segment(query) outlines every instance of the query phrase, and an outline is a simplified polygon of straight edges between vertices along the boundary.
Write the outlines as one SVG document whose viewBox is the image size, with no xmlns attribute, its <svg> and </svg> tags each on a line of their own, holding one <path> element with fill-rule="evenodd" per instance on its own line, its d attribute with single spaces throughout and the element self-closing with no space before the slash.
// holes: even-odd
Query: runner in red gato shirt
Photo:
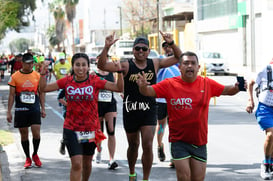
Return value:
<svg viewBox="0 0 273 181">
<path fill-rule="evenodd" d="M 122 76 L 119 62 L 115 63 L 119 69 L 117 82 L 113 82 L 107 81 L 96 75 L 89 75 L 89 67 L 90 69 L 89 57 L 83 53 L 76 53 L 72 58 L 72 71 L 71 75 L 60 79 L 53 83 L 46 85 L 46 80 L 45 76 L 47 70 L 46 65 L 42 67 L 41 75 L 43 78 L 40 84 L 42 91 L 46 92 L 55 91 L 59 89 L 64 89 L 67 102 L 67 110 L 64 125 L 64 129 L 63 133 L 64 143 L 66 145 L 71 161 L 70 181 L 83 180 L 88 180 L 91 174 L 93 157 L 96 146 L 101 140 L 106 138 L 100 129 L 100 124 L 98 116 L 98 94 L 100 89 L 102 89 L 119 92 L 123 92 L 123 76 Z"/>
<path fill-rule="evenodd" d="M 235 85 L 225 86 L 220 84 L 211 79 L 202 77 L 197 75 L 200 67 L 198 63 L 198 58 L 196 54 L 192 52 L 184 52 L 180 58 L 180 68 L 181 76 L 166 79 L 156 84 L 150 86 L 147 81 L 144 73 L 140 74 L 137 82 L 139 87 L 139 91 L 145 96 L 149 96 L 166 99 L 169 118 L 169 139 L 171 143 L 171 152 L 174 162 L 178 181 L 202 181 L 205 179 L 207 156 L 207 145 L 208 119 L 208 114 L 210 98 L 214 96 L 227 95 L 234 95 L 239 92 L 238 81 Z"/>
</svg>

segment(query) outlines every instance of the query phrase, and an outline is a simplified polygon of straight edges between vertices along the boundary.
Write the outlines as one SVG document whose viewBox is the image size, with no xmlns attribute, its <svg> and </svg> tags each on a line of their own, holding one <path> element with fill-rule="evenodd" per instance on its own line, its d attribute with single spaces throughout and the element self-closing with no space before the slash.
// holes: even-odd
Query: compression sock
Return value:
<svg viewBox="0 0 273 181">
<path fill-rule="evenodd" d="M 34 139 L 33 137 L 33 146 L 34 152 L 33 150 L 33 155 L 36 155 L 37 154 L 40 142 L 40 139 Z"/>
<path fill-rule="evenodd" d="M 29 149 L 29 140 L 25 140 L 27 141 L 21 141 L 21 144 L 24 152 L 27 158 L 30 158 Z"/>
<path fill-rule="evenodd" d="M 271 157 L 269 156 L 265 156 L 264 164 L 270 164 L 271 162 Z"/>
</svg>

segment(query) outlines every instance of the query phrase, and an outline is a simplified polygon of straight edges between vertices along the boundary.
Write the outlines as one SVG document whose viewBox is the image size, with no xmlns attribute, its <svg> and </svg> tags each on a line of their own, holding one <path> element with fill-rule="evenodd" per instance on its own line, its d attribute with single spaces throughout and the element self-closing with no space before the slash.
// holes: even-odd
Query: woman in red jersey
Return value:
<svg viewBox="0 0 273 181">
<path fill-rule="evenodd" d="M 98 94 L 100 89 L 104 89 L 112 91 L 121 92 L 123 91 L 123 78 L 119 63 L 115 64 L 119 69 L 117 82 L 110 82 L 96 75 L 89 75 L 89 59 L 87 55 L 83 53 L 76 53 L 72 58 L 72 75 L 60 79 L 53 83 L 46 85 L 45 77 L 41 82 L 41 90 L 48 92 L 60 89 L 65 89 L 65 93 L 67 102 L 67 111 L 64 123 L 64 142 L 67 148 L 71 161 L 70 181 L 74 181 L 79 180 L 88 181 L 92 170 L 92 160 L 95 148 L 96 148 L 96 144 L 106 137 L 103 134 L 100 130 L 100 124 L 98 114 Z M 46 72 L 46 68 L 44 66 L 41 73 L 42 77 Z"/>
</svg>

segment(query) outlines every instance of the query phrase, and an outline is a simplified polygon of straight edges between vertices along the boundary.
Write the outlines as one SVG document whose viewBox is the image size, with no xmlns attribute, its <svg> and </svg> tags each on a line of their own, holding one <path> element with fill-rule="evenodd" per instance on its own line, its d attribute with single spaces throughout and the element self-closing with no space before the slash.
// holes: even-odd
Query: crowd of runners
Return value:
<svg viewBox="0 0 273 181">
<path fill-rule="evenodd" d="M 175 168 L 178 181 L 201 181 L 205 180 L 207 161 L 207 148 L 208 116 L 210 97 L 225 95 L 233 96 L 242 90 L 247 89 L 247 82 L 234 82 L 234 85 L 224 85 L 207 77 L 203 77 L 198 74 L 200 67 L 197 55 L 191 51 L 182 52 L 173 39 L 171 34 L 160 32 L 163 40 L 162 46 L 165 54 L 157 58 L 149 59 L 150 43 L 146 37 L 138 37 L 134 40 L 133 49 L 134 58 L 120 61 L 112 61 L 108 53 L 110 48 L 118 40 L 113 33 L 105 38 L 105 45 L 98 58 L 96 71 L 90 71 L 90 61 L 88 55 L 84 53 L 77 53 L 68 61 L 65 53 L 60 54 L 57 61 L 50 55 L 37 60 L 30 50 L 26 53 L 15 56 L 1 65 L 1 73 L 8 70 L 12 73 L 9 82 L 10 88 L 8 101 L 7 122 L 14 122 L 14 127 L 19 129 L 21 140 L 21 144 L 26 157 L 24 168 L 32 168 L 32 161 L 38 168 L 43 165 L 38 155 L 40 140 L 41 117 L 45 118 L 50 113 L 45 111 L 46 92 L 59 91 L 58 100 L 63 109 L 64 122 L 60 148 L 62 155 L 67 150 L 71 163 L 70 180 L 88 180 L 92 171 L 92 160 L 96 152 L 96 160 L 99 164 L 101 160 L 102 141 L 107 138 L 107 144 L 109 155 L 108 169 L 114 170 L 118 168 L 118 162 L 115 158 L 116 145 L 115 128 L 117 116 L 117 102 L 113 96 L 113 92 L 119 92 L 123 100 L 123 124 L 128 143 L 127 154 L 127 159 L 129 167 L 128 176 L 129 181 L 137 181 L 135 166 L 138 156 L 139 145 L 142 149 L 141 159 L 143 174 L 143 181 L 149 180 L 154 158 L 152 146 L 155 134 L 157 138 L 158 151 L 157 155 L 160 161 L 165 161 L 166 157 L 162 139 L 167 123 L 169 130 L 169 140 L 171 156 L 170 161 L 170 167 Z M 265 160 L 262 164 L 262 171 L 265 175 L 273 166 L 272 151 L 266 150 Z M 247 112 L 251 113 L 254 106 L 252 92 L 254 81 L 251 81 L 249 93 L 250 97 L 250 102 L 247 108 Z M 267 144 L 271 143 L 271 124 L 261 125 L 267 134 Z M 33 153 L 30 153 L 29 128 L 32 134 Z M 258 107 L 265 107 L 267 103 L 272 101 L 266 101 Z M 272 118 L 260 118 L 256 115 L 259 121 Z M 14 102 L 14 119 L 12 112 Z M 53 75 L 56 80 L 51 80 Z"/>
</svg>

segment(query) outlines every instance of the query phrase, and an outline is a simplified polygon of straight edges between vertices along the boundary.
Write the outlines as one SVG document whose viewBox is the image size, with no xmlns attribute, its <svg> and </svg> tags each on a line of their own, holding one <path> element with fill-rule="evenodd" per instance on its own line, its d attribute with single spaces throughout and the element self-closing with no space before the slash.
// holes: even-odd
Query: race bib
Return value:
<svg viewBox="0 0 273 181">
<path fill-rule="evenodd" d="M 67 73 L 67 69 L 63 68 L 60 69 L 60 74 L 62 75 L 66 75 Z"/>
<path fill-rule="evenodd" d="M 107 90 L 100 90 L 98 97 L 98 101 L 101 102 L 111 102 L 112 100 L 112 92 Z"/>
<path fill-rule="evenodd" d="M 48 69 L 52 69 L 52 65 L 48 65 Z"/>
<path fill-rule="evenodd" d="M 30 104 L 34 104 L 35 102 L 35 93 L 33 92 L 21 92 L 20 97 L 21 102 L 23 103 Z"/>
<path fill-rule="evenodd" d="M 7 68 L 6 65 L 1 65 L 1 69 L 6 69 Z"/>
<path fill-rule="evenodd" d="M 259 96 L 259 102 L 263 103 L 264 104 L 269 106 L 273 106 L 273 94 L 272 90 L 264 90 L 263 92 L 262 90 Z"/>
<path fill-rule="evenodd" d="M 95 131 L 75 131 L 75 132 L 77 136 L 78 141 L 79 143 L 94 142 L 95 140 Z"/>
</svg>

